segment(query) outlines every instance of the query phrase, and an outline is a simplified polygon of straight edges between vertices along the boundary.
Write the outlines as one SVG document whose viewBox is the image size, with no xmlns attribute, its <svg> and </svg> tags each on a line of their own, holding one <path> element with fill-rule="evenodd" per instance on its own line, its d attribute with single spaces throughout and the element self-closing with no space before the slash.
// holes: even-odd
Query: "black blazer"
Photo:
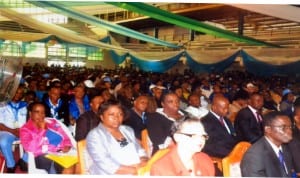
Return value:
<svg viewBox="0 0 300 178">
<path fill-rule="evenodd" d="M 294 169 L 293 166 L 291 154 L 287 146 L 286 145 L 282 145 L 282 149 L 286 166 L 287 168 L 288 174 L 287 176 L 285 172 L 282 168 L 279 160 L 276 153 L 274 151 L 271 146 L 268 142 L 265 137 L 262 137 L 249 148 L 243 157 L 240 167 L 241 167 L 242 176 L 245 177 L 291 177 L 292 170 Z"/>
<path fill-rule="evenodd" d="M 100 122 L 100 118 L 99 115 L 94 112 L 95 111 L 89 110 L 91 111 L 87 111 L 80 115 L 78 119 L 76 121 L 75 138 L 76 141 L 79 141 L 85 139 L 89 131 L 96 127 L 97 127 Z"/>
<path fill-rule="evenodd" d="M 137 137 L 140 141 L 141 139 L 141 131 L 146 128 L 146 124 L 144 124 L 141 117 L 132 109 L 130 109 L 129 112 L 129 118 L 123 122 L 125 123 L 123 124 L 130 126 L 134 131 L 136 139 Z M 147 112 L 146 114 L 146 119 L 147 117 Z"/>
<path fill-rule="evenodd" d="M 201 120 L 207 133 L 209 137 L 209 139 L 207 140 L 203 149 L 203 153 L 204 152 L 211 156 L 218 157 L 222 158 L 226 156 L 230 153 L 237 142 L 234 129 L 229 119 L 225 118 L 224 119 L 224 120 L 229 128 L 231 133 L 228 133 L 227 129 L 223 126 L 222 125 L 216 117 L 210 112 L 205 116 L 204 116 L 202 120 Z"/>
<path fill-rule="evenodd" d="M 161 114 L 156 112 L 154 113 L 150 113 L 148 116 L 147 120 L 146 127 L 148 131 L 148 134 L 153 145 L 153 148 L 152 155 L 159 149 L 158 145 L 163 144 L 165 140 L 168 136 L 171 136 L 171 128 L 174 122 L 175 121 L 170 120 Z"/>
<path fill-rule="evenodd" d="M 245 141 L 253 143 L 263 136 L 263 128 L 262 124 L 258 123 L 256 117 L 250 109 L 251 108 L 247 107 L 242 109 L 237 113 L 234 123 L 234 127 L 239 141 Z"/>
<path fill-rule="evenodd" d="M 294 128 L 293 131 L 293 137 L 292 142 L 291 140 L 288 144 L 288 148 L 289 146 L 292 155 L 295 171 L 298 173 L 300 173 L 300 153 L 299 155 L 300 149 L 300 130 L 298 128 Z"/>
</svg>

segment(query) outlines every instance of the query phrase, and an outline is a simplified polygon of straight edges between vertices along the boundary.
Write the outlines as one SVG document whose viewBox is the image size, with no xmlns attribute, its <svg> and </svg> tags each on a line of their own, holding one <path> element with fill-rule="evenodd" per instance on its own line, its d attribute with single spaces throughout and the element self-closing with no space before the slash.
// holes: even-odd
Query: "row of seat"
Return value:
<svg viewBox="0 0 300 178">
<path fill-rule="evenodd" d="M 222 172 L 224 177 L 241 177 L 240 164 L 244 154 L 248 149 L 251 145 L 249 142 L 239 142 L 233 149 L 230 154 L 226 157 L 222 159 L 222 158 L 211 157 L 213 161 Z M 145 167 L 140 169 L 139 171 L 139 175 L 148 175 L 150 171 L 151 167 L 152 164 L 158 159 L 166 153 L 168 152 L 168 149 L 159 150 L 159 151 L 153 155 Z M 151 142 L 148 135 L 148 132 L 145 128 L 141 133 L 141 144 L 144 149 L 145 149 L 147 154 L 151 156 L 151 149 L 152 147 Z"/>
<path fill-rule="evenodd" d="M 222 159 L 218 158 L 212 158 L 214 162 L 218 165 L 218 167 L 223 173 L 223 177 L 240 177 L 241 175 L 239 164 L 244 154 L 251 145 L 249 142 L 239 142 L 234 148 L 230 154 L 226 157 Z M 81 140 L 76 143 L 73 138 L 72 143 L 76 145 L 77 150 L 78 162 L 77 173 L 82 174 L 88 174 L 88 168 L 91 161 L 86 149 L 86 140 Z M 170 149 L 162 149 L 155 153 L 151 158 L 146 165 L 138 170 L 138 175 L 142 176 L 150 174 L 150 170 L 153 163 L 158 159 L 167 153 Z M 45 170 L 37 169 L 35 165 L 34 157 L 32 153 L 28 153 L 28 174 L 45 174 L 46 172 Z M 151 146 L 152 148 L 151 142 L 149 139 L 147 130 L 146 129 L 142 131 L 142 136 L 141 145 L 146 151 L 148 155 L 151 155 Z M 16 142 L 15 144 L 20 146 L 20 155 L 24 153 L 20 142 Z M 0 166 L 0 171 L 3 172 L 4 168 L 4 163 L 2 168 Z M 69 135 L 70 139 L 73 135 Z M 66 127 L 63 129 L 67 129 Z"/>
</svg>

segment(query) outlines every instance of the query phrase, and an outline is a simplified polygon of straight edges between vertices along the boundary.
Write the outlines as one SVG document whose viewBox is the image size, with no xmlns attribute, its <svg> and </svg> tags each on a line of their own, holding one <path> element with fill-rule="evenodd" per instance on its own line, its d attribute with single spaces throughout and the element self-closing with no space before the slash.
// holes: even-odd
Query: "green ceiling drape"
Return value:
<svg viewBox="0 0 300 178">
<path fill-rule="evenodd" d="M 245 36 L 239 35 L 233 32 L 221 29 L 195 20 L 166 11 L 144 3 L 136 2 L 105 2 L 109 4 L 110 4 L 132 11 L 148 16 L 152 17 L 152 18 L 173 24 L 181 27 L 190 29 L 207 34 L 216 36 L 218 37 L 230 39 L 230 40 L 239 42 L 243 42 L 254 45 L 261 45 L 273 47 L 280 47 L 280 46 L 262 41 L 252 38 Z"/>
</svg>

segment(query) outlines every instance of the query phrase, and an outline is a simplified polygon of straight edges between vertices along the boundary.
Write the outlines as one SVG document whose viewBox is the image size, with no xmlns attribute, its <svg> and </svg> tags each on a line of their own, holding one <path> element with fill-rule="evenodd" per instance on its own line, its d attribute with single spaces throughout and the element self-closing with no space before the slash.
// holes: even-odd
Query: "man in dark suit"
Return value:
<svg viewBox="0 0 300 178">
<path fill-rule="evenodd" d="M 293 132 L 293 136 L 292 140 L 288 143 L 288 145 L 291 151 L 293 159 L 295 170 L 298 173 L 300 173 L 300 156 L 299 152 L 300 148 L 300 103 L 296 104 L 298 105 L 294 105 L 294 114 L 293 118 L 294 122 Z"/>
<path fill-rule="evenodd" d="M 262 121 L 263 121 L 261 113 L 261 109 L 262 109 L 264 103 L 263 96 L 258 93 L 252 93 L 250 97 L 249 102 L 247 107 L 240 110 L 237 114 L 234 123 L 234 127 L 239 141 L 245 141 L 253 143 L 258 140 L 262 135 L 263 137 L 263 125 Z"/>
<path fill-rule="evenodd" d="M 284 143 L 288 143 L 292 138 L 292 127 L 291 122 L 288 116 L 280 112 L 276 111 L 273 111 L 265 115 L 264 120 L 264 137 L 262 137 L 249 148 L 245 154 L 241 162 L 241 171 L 243 177 L 291 177 L 294 168 L 291 154 L 288 148 Z"/>
<path fill-rule="evenodd" d="M 222 158 L 226 156 L 230 153 L 237 142 L 234 129 L 230 121 L 230 120 L 225 117 L 228 113 L 229 103 L 228 99 L 223 96 L 219 95 L 216 95 L 213 99 L 210 112 L 205 116 L 203 117 L 202 122 L 207 133 L 209 137 L 204 147 L 203 152 L 204 152 L 211 156 L 216 157 Z"/>
</svg>

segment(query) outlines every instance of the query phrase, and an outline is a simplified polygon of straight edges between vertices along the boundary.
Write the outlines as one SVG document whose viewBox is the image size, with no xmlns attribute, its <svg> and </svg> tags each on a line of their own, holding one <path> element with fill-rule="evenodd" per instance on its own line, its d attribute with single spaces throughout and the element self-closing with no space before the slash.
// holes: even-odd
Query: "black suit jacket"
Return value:
<svg viewBox="0 0 300 178">
<path fill-rule="evenodd" d="M 146 124 L 144 124 L 141 117 L 132 109 L 130 109 L 129 112 L 129 118 L 123 122 L 125 123 L 123 124 L 130 126 L 134 131 L 136 139 L 137 138 L 141 140 L 141 131 L 146 128 Z M 147 117 L 147 112 L 146 114 L 146 119 Z"/>
<path fill-rule="evenodd" d="M 289 146 L 292 155 L 295 171 L 298 173 L 300 173 L 300 130 L 298 128 L 294 128 L 293 131 L 293 137 L 292 142 L 291 140 L 288 144 L 288 148 Z"/>
<path fill-rule="evenodd" d="M 261 124 L 257 122 L 256 116 L 253 113 L 250 109 L 251 108 L 247 107 L 242 109 L 237 113 L 234 123 L 234 127 L 236 131 L 237 136 L 240 142 L 241 141 L 245 141 L 253 143 L 263 136 L 263 128 Z"/>
<path fill-rule="evenodd" d="M 100 118 L 99 115 L 94 112 L 95 111 L 89 110 L 91 111 L 87 111 L 80 115 L 78 119 L 76 121 L 75 138 L 76 141 L 79 141 L 85 139 L 89 131 L 96 127 L 97 127 L 100 122 Z"/>
<path fill-rule="evenodd" d="M 155 112 L 156 113 L 150 113 L 148 116 L 147 120 L 146 127 L 148 131 L 148 134 L 153 145 L 153 148 L 152 155 L 159 149 L 159 145 L 164 143 L 167 137 L 170 136 L 171 136 L 171 128 L 174 122 L 175 121 L 170 120 L 163 115 L 159 113 Z"/>
<path fill-rule="evenodd" d="M 242 176 L 245 177 L 291 177 L 291 175 L 293 168 L 292 158 L 289 150 L 287 146 L 286 145 L 282 145 L 282 149 L 286 166 L 287 167 L 288 175 L 285 174 L 280 164 L 280 162 L 276 154 L 269 143 L 268 142 L 265 137 L 262 137 L 249 148 L 243 157 L 242 161 L 241 162 L 241 168 Z"/>
<path fill-rule="evenodd" d="M 218 157 L 222 158 L 226 156 L 230 153 L 237 142 L 234 129 L 229 119 L 225 118 L 224 119 L 224 120 L 229 128 L 231 133 L 229 133 L 225 127 L 221 125 L 221 124 L 217 118 L 210 112 L 205 116 L 204 116 L 202 120 L 201 120 L 207 133 L 209 137 L 209 139 L 207 140 L 203 149 L 203 153 L 204 152 L 211 156 Z"/>
</svg>

